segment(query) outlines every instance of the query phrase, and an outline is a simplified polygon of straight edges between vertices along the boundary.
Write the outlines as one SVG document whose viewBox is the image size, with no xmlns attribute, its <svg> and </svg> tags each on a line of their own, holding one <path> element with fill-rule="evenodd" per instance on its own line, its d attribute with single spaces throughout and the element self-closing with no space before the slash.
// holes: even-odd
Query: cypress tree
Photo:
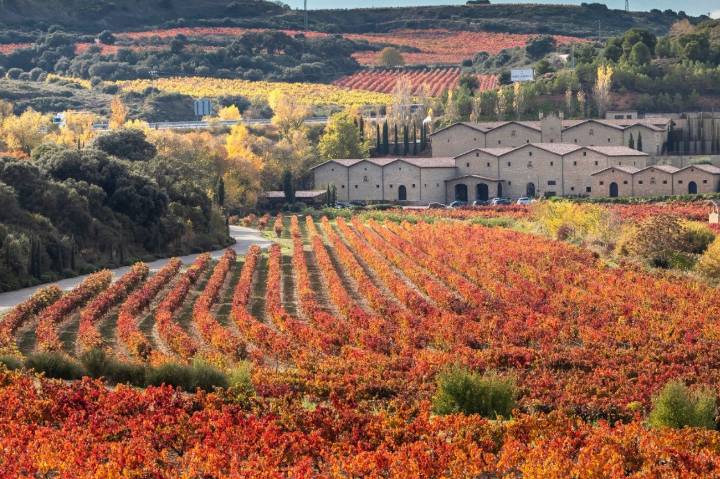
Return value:
<svg viewBox="0 0 720 479">
<path fill-rule="evenodd" d="M 295 203 L 295 193 L 293 185 L 293 176 L 291 170 L 285 170 L 283 174 L 283 190 L 285 197 L 285 202 L 291 204 Z"/>
<path fill-rule="evenodd" d="M 413 155 L 417 155 L 418 151 L 417 150 L 417 126 L 414 122 L 413 125 Z"/>
<path fill-rule="evenodd" d="M 404 154 L 406 157 L 409 153 L 409 132 L 407 124 L 406 123 L 403 127 Z"/>
<path fill-rule="evenodd" d="M 637 146 L 637 150 L 642 151 L 643 149 L 642 137 L 641 132 L 638 132 Z"/>
<path fill-rule="evenodd" d="M 398 135 L 398 131 L 397 124 L 394 124 L 394 143 L 393 154 L 397 156 L 399 153 Z"/>
<path fill-rule="evenodd" d="M 631 132 L 628 146 L 629 148 L 634 149 L 635 147 L 635 142 L 633 134 Z"/>
<path fill-rule="evenodd" d="M 359 127 L 360 138 L 361 142 L 364 142 L 365 138 L 364 124 L 364 120 L 361 114 L 358 121 L 359 124 L 358 128 Z"/>
<path fill-rule="evenodd" d="M 379 123 L 376 122 L 376 143 L 375 154 L 378 155 L 382 153 L 381 148 L 381 134 L 380 127 Z"/>
<path fill-rule="evenodd" d="M 380 153 L 385 154 L 385 155 L 389 153 L 389 138 L 388 125 L 387 120 L 384 121 L 382 135 L 383 133 L 383 143 L 382 152 Z"/>
</svg>

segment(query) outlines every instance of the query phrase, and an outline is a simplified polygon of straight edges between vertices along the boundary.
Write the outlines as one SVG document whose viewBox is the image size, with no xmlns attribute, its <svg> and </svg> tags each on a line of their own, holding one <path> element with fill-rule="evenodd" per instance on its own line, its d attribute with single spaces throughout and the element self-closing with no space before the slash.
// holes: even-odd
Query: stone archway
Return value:
<svg viewBox="0 0 720 479">
<path fill-rule="evenodd" d="M 487 201 L 489 198 L 489 188 L 487 184 L 483 183 L 478 183 L 476 187 L 476 200 L 479 201 Z"/>
<path fill-rule="evenodd" d="M 405 185 L 400 185 L 398 188 L 398 200 L 401 201 L 406 201 L 407 199 L 407 189 Z"/>
<path fill-rule="evenodd" d="M 530 198 L 534 198 L 536 194 L 536 187 L 534 183 L 531 182 L 526 184 L 526 196 Z"/>
<path fill-rule="evenodd" d="M 609 196 L 612 197 L 618 197 L 619 195 L 619 188 L 617 183 L 615 182 L 611 182 L 609 186 Z"/>
<path fill-rule="evenodd" d="M 455 200 L 458 201 L 462 201 L 467 202 L 468 200 L 468 189 L 466 184 L 460 183 L 455 185 Z"/>
<path fill-rule="evenodd" d="M 691 194 L 697 194 L 698 192 L 698 187 L 696 182 L 694 181 L 690 181 L 688 184 L 688 193 Z"/>
</svg>

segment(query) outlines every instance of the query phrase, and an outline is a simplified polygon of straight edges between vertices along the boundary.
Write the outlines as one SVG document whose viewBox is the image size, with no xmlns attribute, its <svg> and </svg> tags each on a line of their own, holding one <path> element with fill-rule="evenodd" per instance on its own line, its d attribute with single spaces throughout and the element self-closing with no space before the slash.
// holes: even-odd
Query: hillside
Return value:
<svg viewBox="0 0 720 479">
<path fill-rule="evenodd" d="M 598 35 L 598 19 L 601 24 L 601 36 L 617 35 L 632 27 L 646 28 L 658 34 L 665 34 L 679 15 L 657 11 L 649 12 L 628 12 L 607 9 L 604 5 L 588 4 L 581 6 L 555 5 L 506 5 L 443 6 L 311 11 L 310 16 L 310 28 L 317 31 L 354 33 L 383 32 L 406 28 L 438 28 L 475 31 L 499 31 L 517 33 L 549 33 L 588 37 Z M 91 2 L 79 0 L 10 0 L 0 2 L 0 20 L 5 27 L 23 30 L 44 29 L 54 24 L 80 32 L 96 33 L 102 30 L 138 29 L 162 26 L 242 26 L 246 27 L 303 28 L 303 16 L 301 12 L 276 3 L 259 0 L 198 0 L 190 2 L 181 2 L 177 0 L 157 0 L 145 2 L 134 0 L 98 0 Z"/>
</svg>

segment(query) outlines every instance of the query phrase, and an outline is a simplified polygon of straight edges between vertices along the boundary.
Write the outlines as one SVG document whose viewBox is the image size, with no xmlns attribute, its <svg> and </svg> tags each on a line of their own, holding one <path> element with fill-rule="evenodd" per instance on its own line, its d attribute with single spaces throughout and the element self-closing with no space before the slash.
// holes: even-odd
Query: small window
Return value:
<svg viewBox="0 0 720 479">
<path fill-rule="evenodd" d="M 554 162 L 552 161 L 550 161 L 550 166 L 554 166 Z"/>
<path fill-rule="evenodd" d="M 611 143 L 611 138 L 608 138 L 608 143 Z"/>
<path fill-rule="evenodd" d="M 397 169 L 400 171 L 403 169 L 400 167 Z"/>
<path fill-rule="evenodd" d="M 364 171 L 367 171 L 367 167 L 366 168 L 365 166 Z"/>
<path fill-rule="evenodd" d="M 516 137 L 516 130 L 512 130 L 511 133 L 511 137 Z"/>
<path fill-rule="evenodd" d="M 369 181 L 367 176 L 363 176 L 363 182 L 367 182 Z"/>
<path fill-rule="evenodd" d="M 531 152 L 530 150 L 528 153 L 528 156 L 532 156 L 533 154 L 532 150 Z"/>
<path fill-rule="evenodd" d="M 683 181 L 682 180 L 678 180 L 678 184 L 683 184 Z"/>
<path fill-rule="evenodd" d="M 621 161 L 617 164 L 620 166 L 622 166 L 622 162 Z"/>
<path fill-rule="evenodd" d="M 526 139 L 526 144 L 529 144 L 530 143 L 529 139 Z"/>
<path fill-rule="evenodd" d="M 507 165 L 509 167 L 511 167 L 511 162 L 508 162 Z"/>
<path fill-rule="evenodd" d="M 440 184 L 438 183 L 436 183 L 436 187 L 440 187 Z"/>
<path fill-rule="evenodd" d="M 600 186 L 604 185 L 604 181 L 599 181 L 599 185 L 602 185 Z"/>
<path fill-rule="evenodd" d="M 412 188 L 416 188 L 416 184 L 412 184 Z"/>
<path fill-rule="evenodd" d="M 577 138 L 575 138 L 574 141 L 575 144 L 579 143 L 578 142 Z"/>
<path fill-rule="evenodd" d="M 476 157 L 479 157 L 479 152 L 476 152 Z"/>
<path fill-rule="evenodd" d="M 379 183 L 378 185 L 377 183 L 376 188 L 379 189 L 380 187 Z"/>
<path fill-rule="evenodd" d="M 356 185 L 358 184 L 354 185 L 355 189 L 358 189 L 358 185 Z"/>
<path fill-rule="evenodd" d="M 663 180 L 662 184 L 667 184 L 667 180 Z"/>
<path fill-rule="evenodd" d="M 556 185 L 556 181 L 554 180 L 548 180 L 548 185 L 550 186 L 554 186 Z"/>
<path fill-rule="evenodd" d="M 533 168 L 533 164 L 532 161 L 528 161 L 527 166 L 527 168 Z"/>
<path fill-rule="evenodd" d="M 470 167 L 470 163 L 468 161 L 466 164 L 466 167 L 470 168 L 468 167 Z"/>
<path fill-rule="evenodd" d="M 489 161 L 488 163 L 487 161 L 487 167 L 489 168 L 491 166 Z"/>
<path fill-rule="evenodd" d="M 333 168 L 331 168 L 331 171 L 333 172 L 336 170 Z"/>
<path fill-rule="evenodd" d="M 577 166 L 577 161 L 573 161 L 573 166 Z"/>
<path fill-rule="evenodd" d="M 498 144 L 501 144 L 501 140 L 498 140 Z"/>
<path fill-rule="evenodd" d="M 477 142 L 477 138 L 473 138 L 475 139 L 473 140 Z"/>
<path fill-rule="evenodd" d="M 629 181 L 625 180 L 624 179 L 623 184 L 627 185 L 629 183 L 627 182 Z"/>
<path fill-rule="evenodd" d="M 389 187 L 392 188 L 395 186 L 392 184 L 390 184 Z"/>
<path fill-rule="evenodd" d="M 587 152 L 585 151 L 583 151 L 583 157 L 586 157 L 587 156 Z"/>
<path fill-rule="evenodd" d="M 586 192 L 589 193 L 591 192 L 591 187 L 589 186 L 586 187 Z"/>
<path fill-rule="evenodd" d="M 703 179 L 703 184 L 707 184 L 708 182 L 709 181 L 705 179 L 704 181 Z"/>
<path fill-rule="evenodd" d="M 600 162 L 596 161 L 594 162 L 595 166 L 598 166 L 600 164 L 598 163 Z"/>
<path fill-rule="evenodd" d="M 512 182 L 510 181 L 508 181 L 508 185 L 512 185 Z"/>
<path fill-rule="evenodd" d="M 575 191 L 575 188 L 573 187 L 570 188 L 571 191 Z"/>
<path fill-rule="evenodd" d="M 650 184 L 656 184 L 656 179 L 655 177 L 651 177 L 650 182 Z"/>
<path fill-rule="evenodd" d="M 592 129 L 589 129 L 589 136 L 594 136 L 594 129 L 590 128 Z"/>
<path fill-rule="evenodd" d="M 639 183 L 638 184 L 642 185 L 643 183 L 643 181 L 641 180 L 637 182 Z"/>
<path fill-rule="evenodd" d="M 427 184 L 424 184 L 423 187 L 426 188 L 427 188 Z"/>
</svg>

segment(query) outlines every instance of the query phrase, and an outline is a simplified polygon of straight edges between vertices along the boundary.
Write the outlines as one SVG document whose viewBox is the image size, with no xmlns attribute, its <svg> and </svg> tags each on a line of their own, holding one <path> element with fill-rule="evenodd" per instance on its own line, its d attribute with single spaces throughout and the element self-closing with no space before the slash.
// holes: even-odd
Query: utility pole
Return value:
<svg viewBox="0 0 720 479">
<path fill-rule="evenodd" d="M 304 27 L 305 31 L 307 31 L 309 27 L 308 22 L 307 0 L 304 0 Z"/>
<path fill-rule="evenodd" d="M 602 41 L 601 32 L 601 22 L 602 21 L 598 20 L 598 41 L 600 42 Z"/>
<path fill-rule="evenodd" d="M 630 2 L 629 0 L 625 0 L 625 11 L 628 12 L 630 11 Z"/>
</svg>

